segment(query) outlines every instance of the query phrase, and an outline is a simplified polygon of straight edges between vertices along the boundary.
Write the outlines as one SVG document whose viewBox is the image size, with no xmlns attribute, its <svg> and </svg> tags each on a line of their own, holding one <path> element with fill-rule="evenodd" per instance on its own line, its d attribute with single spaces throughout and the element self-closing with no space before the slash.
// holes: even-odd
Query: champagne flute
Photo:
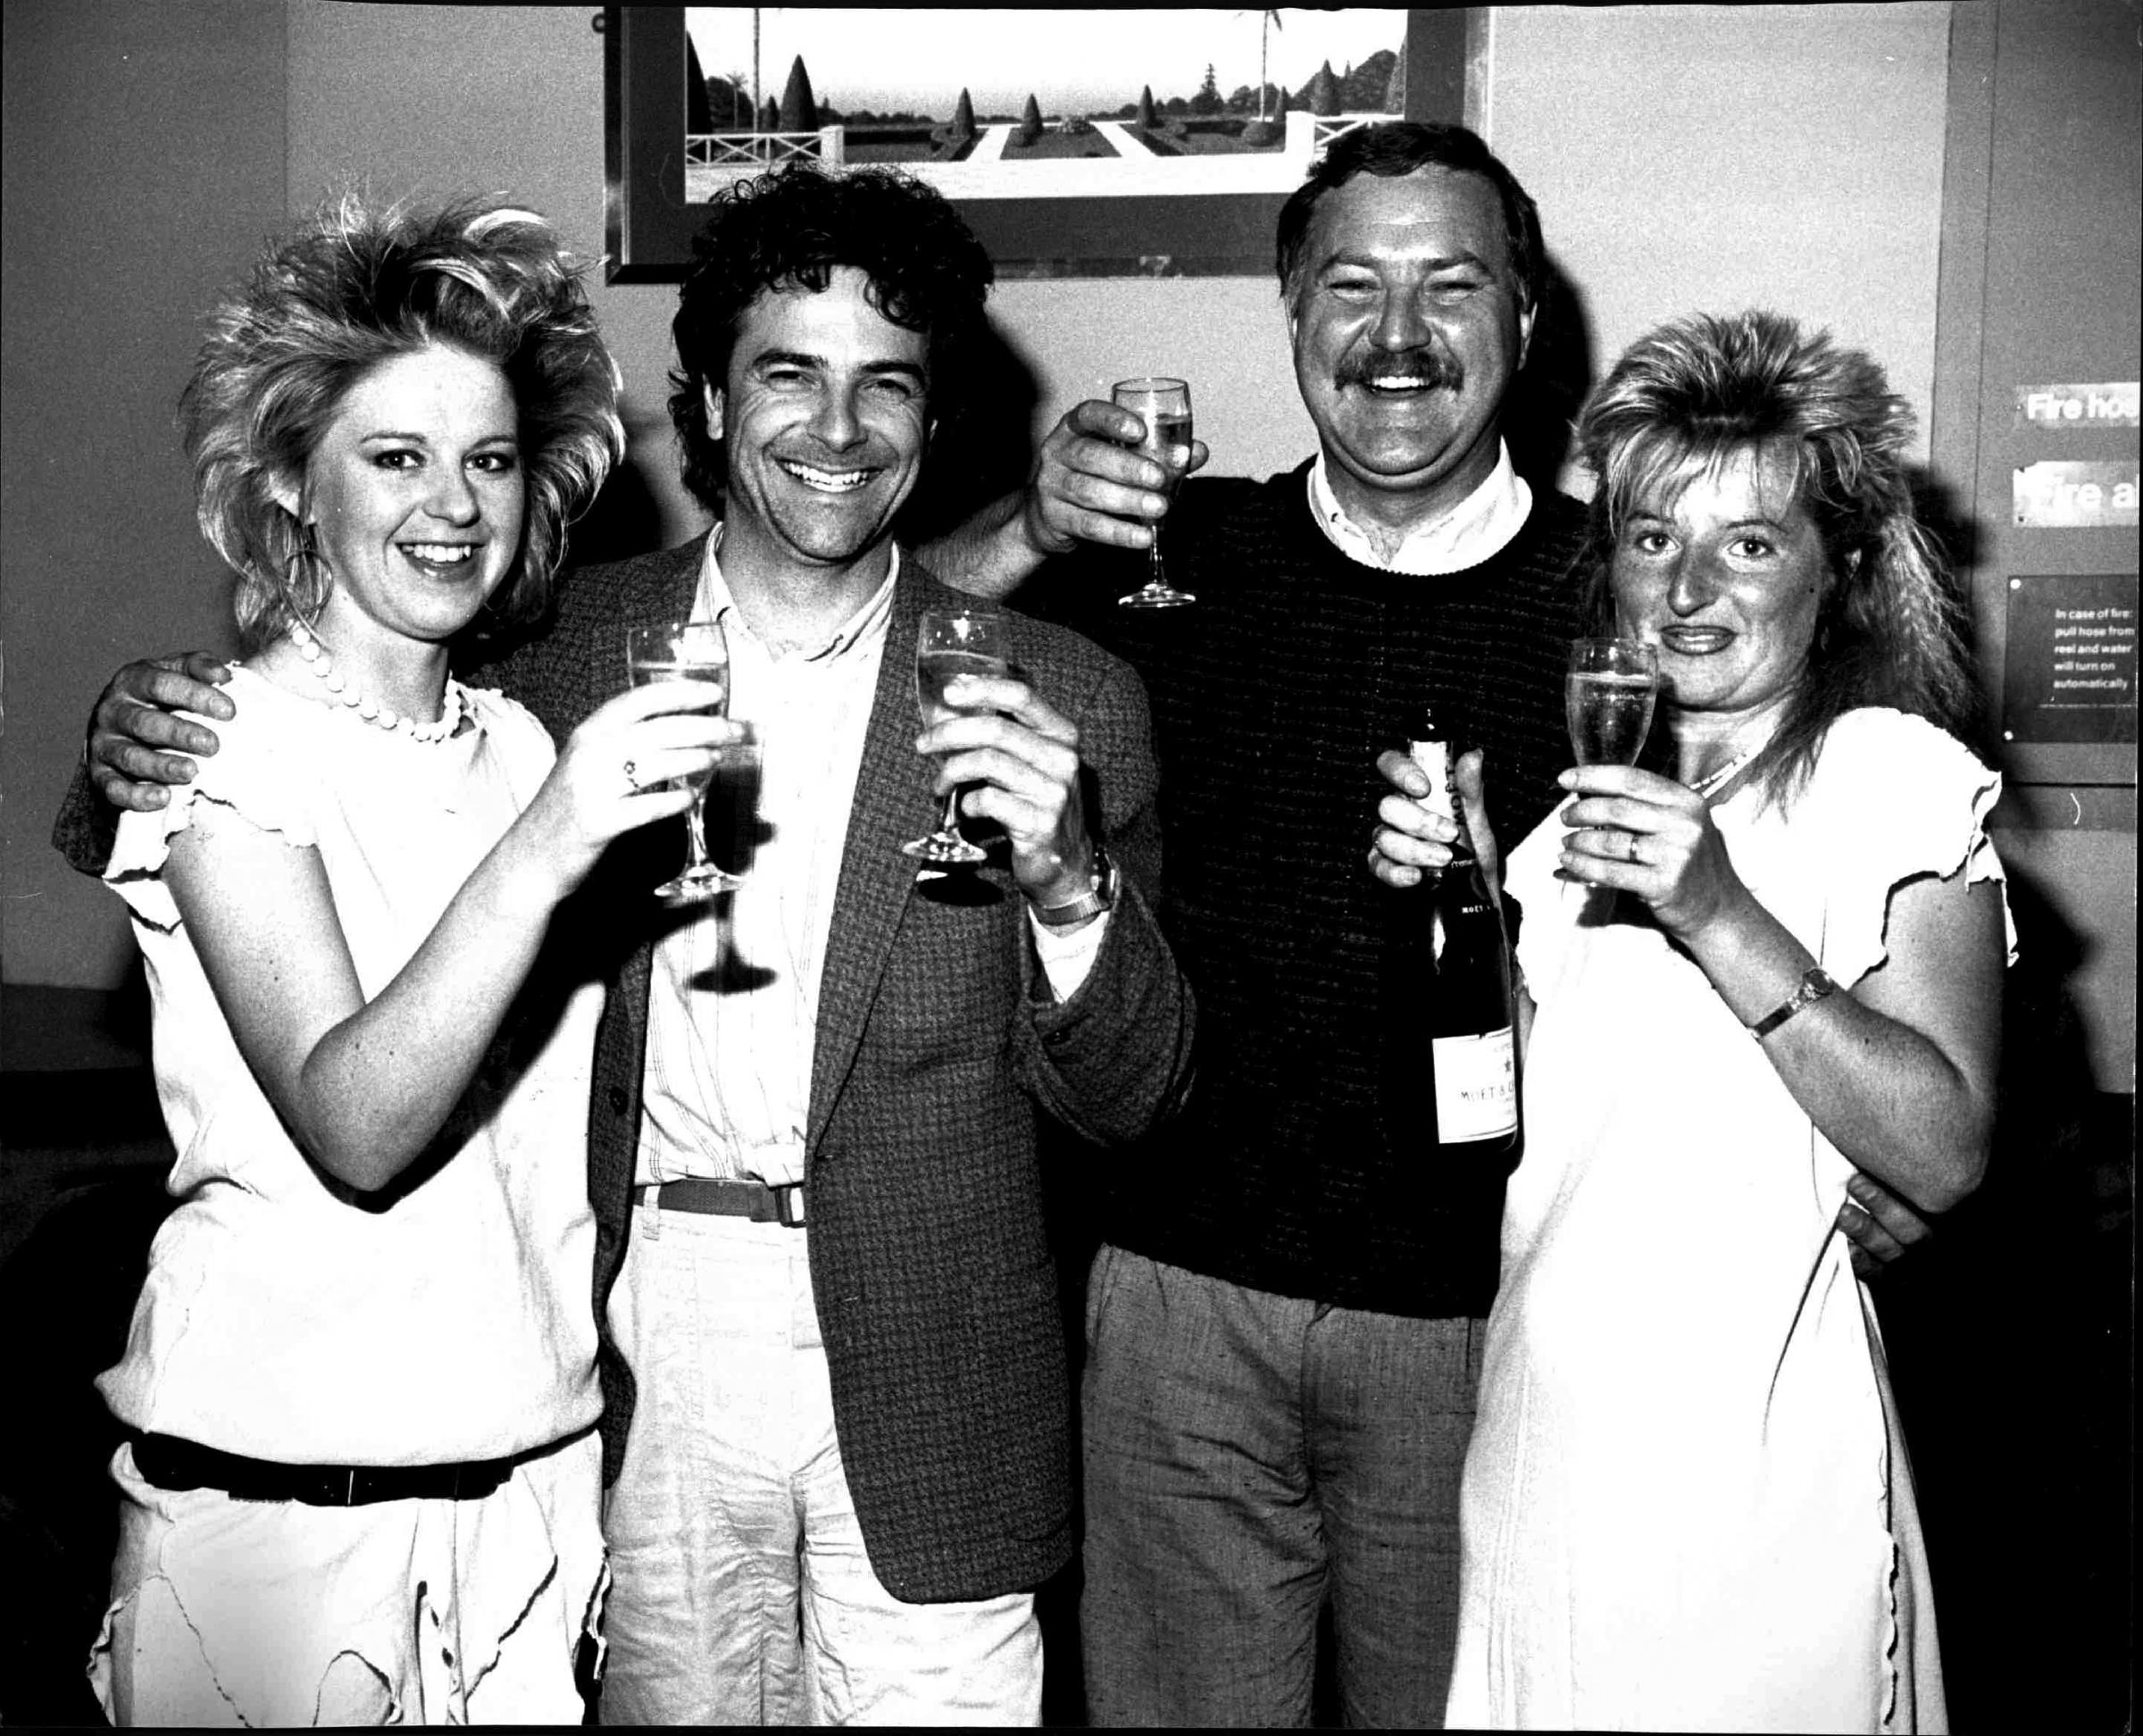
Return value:
<svg viewBox="0 0 2143 1736">
<path fill-rule="evenodd" d="M 1009 672 L 1011 651 L 1009 627 L 1004 616 L 987 609 L 925 612 L 919 627 L 916 654 L 916 684 L 919 709 L 926 729 L 961 714 L 946 698 L 946 687 L 956 676 L 1004 676 Z M 942 819 L 935 832 L 900 846 L 904 853 L 924 863 L 942 867 L 975 864 L 986 859 L 987 852 L 962 836 L 958 830 L 960 790 L 957 787 L 946 796 Z"/>
<path fill-rule="evenodd" d="M 631 627 L 627 633 L 627 662 L 630 684 L 636 687 L 666 680 L 713 685 L 721 696 L 711 710 L 716 716 L 728 714 L 729 660 L 723 630 L 717 621 L 680 621 Z M 691 791 L 693 801 L 685 816 L 688 823 L 688 862 L 680 873 L 655 889 L 655 897 L 676 904 L 710 899 L 741 884 L 741 879 L 713 863 L 707 849 L 704 803 L 714 771 L 709 770 L 671 781 Z"/>
<path fill-rule="evenodd" d="M 1193 437 L 1193 421 L 1188 382 L 1174 378 L 1153 377 L 1120 381 L 1111 389 L 1114 405 L 1142 418 L 1146 433 L 1134 449 L 1163 468 L 1168 477 L 1160 492 L 1172 501 L 1188 467 Z M 1143 587 L 1117 599 L 1122 606 L 1136 608 L 1165 608 L 1188 605 L 1196 600 L 1194 595 L 1173 588 L 1167 582 L 1160 547 L 1160 524 L 1152 525 L 1148 580 Z"/>
<path fill-rule="evenodd" d="M 1646 739 L 1655 705 L 1659 680 L 1656 648 L 1636 639 L 1624 638 L 1586 638 L 1572 641 L 1566 676 L 1566 722 L 1577 763 L 1581 766 L 1605 764 L 1634 765 Z"/>
</svg>

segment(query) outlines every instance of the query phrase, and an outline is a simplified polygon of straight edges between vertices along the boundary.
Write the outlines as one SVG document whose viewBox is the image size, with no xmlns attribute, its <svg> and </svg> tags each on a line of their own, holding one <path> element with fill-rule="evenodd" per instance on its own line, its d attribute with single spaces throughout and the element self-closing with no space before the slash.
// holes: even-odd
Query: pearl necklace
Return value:
<svg viewBox="0 0 2143 1736">
<path fill-rule="evenodd" d="M 1707 799 L 1728 783 L 1768 746 L 1768 737 L 1765 741 L 1731 759 L 1722 767 L 1703 778 L 1694 780 L 1688 786 L 1693 793 Z"/>
<path fill-rule="evenodd" d="M 288 633 L 306 668 L 341 705 L 351 709 L 358 718 L 420 743 L 431 744 L 444 740 L 454 732 L 466 711 L 464 690 L 451 676 L 446 682 L 441 715 L 436 722 L 419 723 L 413 716 L 398 714 L 363 692 L 337 669 L 325 646 L 304 622 L 292 621 Z"/>
</svg>

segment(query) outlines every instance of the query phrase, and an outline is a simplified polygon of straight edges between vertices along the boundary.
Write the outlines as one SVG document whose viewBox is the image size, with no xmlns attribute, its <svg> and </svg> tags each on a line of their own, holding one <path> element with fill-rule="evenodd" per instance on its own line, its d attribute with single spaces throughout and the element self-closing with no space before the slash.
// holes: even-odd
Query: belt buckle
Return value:
<svg viewBox="0 0 2143 1736">
<path fill-rule="evenodd" d="M 804 1182 L 771 1185 L 768 1190 L 772 1194 L 776 1210 L 776 1221 L 786 1228 L 805 1227 Z"/>
</svg>

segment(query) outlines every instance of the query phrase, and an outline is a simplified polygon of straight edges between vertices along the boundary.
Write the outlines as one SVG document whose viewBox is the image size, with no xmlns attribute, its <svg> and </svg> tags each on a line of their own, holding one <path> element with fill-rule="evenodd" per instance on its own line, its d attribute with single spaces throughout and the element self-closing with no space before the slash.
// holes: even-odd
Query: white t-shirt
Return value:
<svg viewBox="0 0 2143 1736">
<path fill-rule="evenodd" d="M 98 1382 L 116 1416 L 131 1426 L 283 1463 L 406 1465 L 503 1456 L 553 1441 L 592 1423 L 600 1412 L 590 1293 L 594 1231 L 586 1184 L 585 1132 L 599 983 L 571 984 L 544 1013 L 519 1006 L 463 1105 L 471 1129 L 451 1157 L 376 1210 L 338 1199 L 289 1139 L 238 1049 L 163 877 L 169 841 L 202 800 L 221 803 L 292 845 L 319 850 L 363 994 L 379 995 L 421 945 L 462 884 L 534 795 L 555 758 L 549 737 L 528 712 L 493 691 L 467 695 L 472 724 L 442 743 L 420 743 L 283 690 L 241 667 L 228 688 L 238 715 L 215 727 L 222 745 L 161 813 L 124 814 L 105 879 L 128 903 L 153 991 L 156 1085 L 178 1157 L 167 1185 L 180 1202 L 158 1232 L 124 1356 Z"/>
</svg>

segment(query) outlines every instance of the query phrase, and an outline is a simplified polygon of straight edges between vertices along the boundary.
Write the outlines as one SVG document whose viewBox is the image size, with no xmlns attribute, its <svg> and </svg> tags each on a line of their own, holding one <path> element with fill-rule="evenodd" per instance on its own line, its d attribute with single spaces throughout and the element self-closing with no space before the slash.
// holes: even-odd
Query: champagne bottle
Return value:
<svg viewBox="0 0 2143 1736">
<path fill-rule="evenodd" d="M 1519 1130 L 1513 972 L 1503 917 L 1488 891 L 1452 780 L 1454 753 L 1430 709 L 1409 753 L 1430 783 L 1426 803 L 1459 827 L 1447 867 L 1425 872 L 1419 885 L 1398 891 L 1393 965 L 1400 978 L 1387 998 L 1387 1014 L 1398 1047 L 1393 1056 L 1392 1084 L 1412 1080 L 1407 1093 L 1418 1108 L 1424 1063 L 1432 1081 L 1437 1147 L 1446 1156 L 1493 1157 L 1507 1155 L 1516 1145 Z"/>
</svg>

